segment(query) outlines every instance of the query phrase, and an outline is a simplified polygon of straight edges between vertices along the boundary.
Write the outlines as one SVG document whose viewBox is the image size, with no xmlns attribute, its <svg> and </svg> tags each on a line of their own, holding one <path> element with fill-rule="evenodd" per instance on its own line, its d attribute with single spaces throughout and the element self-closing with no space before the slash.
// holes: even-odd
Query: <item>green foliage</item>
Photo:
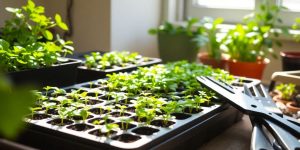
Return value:
<svg viewBox="0 0 300 150">
<path fill-rule="evenodd" d="M 300 18 L 296 18 L 295 21 L 296 22 L 292 25 L 292 29 L 297 30 L 299 30 L 300 28 Z M 298 42 L 300 41 L 300 34 L 295 34 L 297 35 L 294 35 L 295 40 Z"/>
<path fill-rule="evenodd" d="M 5 26 L 0 29 L 1 33 L 0 38 L 0 66 L 7 72 L 38 68 L 50 66 L 58 62 L 59 58 L 62 54 L 71 54 L 73 50 L 72 43 L 72 41 L 65 41 L 57 34 L 55 39 L 51 31 L 55 27 L 57 26 L 64 30 L 68 29 L 66 24 L 62 21 L 60 15 L 56 13 L 55 17 L 56 23 L 51 18 L 44 15 L 44 7 L 40 6 L 36 6 L 32 0 L 28 0 L 28 4 L 20 8 L 13 8 L 7 7 L 6 10 L 14 15 L 12 19 L 5 21 Z"/>
<path fill-rule="evenodd" d="M 66 117 L 71 117 L 73 115 L 73 111 L 76 109 L 73 107 L 59 107 L 58 110 L 59 117 L 61 120 L 60 124 L 62 125 L 64 123 L 64 119 L 68 118 Z"/>
<path fill-rule="evenodd" d="M 146 61 L 150 58 L 144 57 L 135 52 L 133 53 L 131 53 L 127 51 L 120 51 L 122 52 L 112 51 L 114 52 L 109 52 L 105 53 L 102 55 L 98 52 L 92 52 L 91 55 L 85 55 L 86 60 L 85 62 L 85 66 L 88 68 L 93 68 L 102 70 L 109 69 L 114 66 L 123 67 L 127 67 L 128 65 L 137 64 L 144 61 Z"/>
<path fill-rule="evenodd" d="M 279 12 L 285 8 L 281 6 L 275 5 L 271 5 L 269 0 L 264 0 L 260 6 L 260 9 L 256 12 L 248 15 L 244 17 L 244 22 L 246 26 L 240 25 L 242 24 L 237 24 L 235 28 L 229 31 L 226 36 L 223 40 L 224 44 L 223 45 L 224 50 L 229 54 L 232 60 L 235 60 L 247 62 L 254 62 L 258 60 L 262 60 L 270 55 L 277 58 L 273 50 L 274 45 L 281 46 L 281 42 L 273 38 L 278 37 L 281 33 L 288 34 L 288 30 L 286 27 L 282 27 L 282 20 L 279 15 Z"/>
<path fill-rule="evenodd" d="M 177 35 L 186 35 L 192 37 L 192 42 L 195 42 L 199 48 L 203 46 L 207 43 L 208 40 L 206 36 L 204 35 L 205 29 L 202 23 L 200 23 L 199 19 L 195 18 L 190 18 L 182 25 L 176 25 L 169 22 L 166 22 L 162 25 L 157 28 L 152 28 L 148 30 L 148 33 L 152 35 L 160 34 Z M 195 25 L 198 25 L 196 28 Z"/>
<path fill-rule="evenodd" d="M 258 60 L 256 59 L 261 59 L 265 57 L 265 53 L 261 50 L 263 43 L 264 39 L 263 35 L 253 30 L 252 28 L 250 29 L 240 24 L 239 23 L 236 27 L 228 32 L 224 40 L 224 48 L 226 53 L 229 54 L 231 59 L 234 60 L 242 61 L 247 62 L 254 62 Z M 269 29 L 270 28 L 266 29 L 269 30 Z"/>
<path fill-rule="evenodd" d="M 218 25 L 222 23 L 223 22 L 223 18 L 217 18 L 214 20 L 211 18 L 205 18 L 202 20 L 204 23 L 205 31 L 205 35 L 208 39 L 206 46 L 206 50 L 207 50 L 209 57 L 213 58 L 220 61 L 222 52 L 220 48 L 221 44 L 221 40 L 217 38 L 218 29 Z"/>
<path fill-rule="evenodd" d="M 0 73 L 0 98 L 1 96 L 0 105 L 0 134 L 5 137 L 10 138 L 14 138 L 19 132 L 22 128 L 24 123 L 22 119 L 25 115 L 29 113 L 29 111 L 28 107 L 32 105 L 33 105 L 35 97 L 34 96 L 31 92 L 28 92 L 30 88 L 20 87 L 13 87 Z"/>
<path fill-rule="evenodd" d="M 296 87 L 295 89 L 296 85 L 291 83 L 290 83 L 288 84 L 280 84 L 276 86 L 276 90 L 280 91 L 281 94 L 281 98 L 285 100 L 292 100 L 295 95 L 297 92 Z"/>
</svg>

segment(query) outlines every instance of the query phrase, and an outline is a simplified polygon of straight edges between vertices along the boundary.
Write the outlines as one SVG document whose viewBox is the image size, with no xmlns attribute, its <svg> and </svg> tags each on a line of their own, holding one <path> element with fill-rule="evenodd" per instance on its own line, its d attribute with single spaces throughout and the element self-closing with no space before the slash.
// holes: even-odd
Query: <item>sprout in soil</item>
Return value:
<svg viewBox="0 0 300 150">
<path fill-rule="evenodd" d="M 126 108 L 128 107 L 124 105 L 118 105 L 120 104 L 116 105 L 119 109 L 120 107 L 120 116 L 123 116 Z"/>
<path fill-rule="evenodd" d="M 112 131 L 120 127 L 119 126 L 118 124 L 111 123 L 109 124 L 105 124 L 104 129 L 102 131 L 107 133 L 107 137 L 109 137 L 111 132 Z"/>
<path fill-rule="evenodd" d="M 50 86 L 47 86 L 43 88 L 45 91 L 45 96 L 47 96 L 48 92 L 50 92 L 48 91 L 54 88 Z"/>
<path fill-rule="evenodd" d="M 184 106 L 188 108 L 189 113 L 193 113 L 192 112 L 196 105 L 195 101 L 192 99 L 186 99 L 183 104 Z"/>
<path fill-rule="evenodd" d="M 119 120 L 121 120 L 121 128 L 125 130 L 126 131 L 127 131 L 130 123 L 134 121 L 130 118 L 126 117 L 123 117 Z M 125 123 L 125 127 L 124 125 Z"/>
<path fill-rule="evenodd" d="M 45 112 L 48 112 L 49 109 L 56 108 L 57 107 L 56 103 L 52 102 L 43 102 L 42 104 L 44 108 L 45 106 Z"/>
<path fill-rule="evenodd" d="M 166 126 L 168 122 L 172 117 L 171 114 L 172 113 L 176 111 L 178 111 L 179 106 L 177 102 L 173 101 L 168 103 L 164 106 L 160 108 L 164 111 L 165 114 L 163 116 L 162 114 L 163 122 Z"/>
<path fill-rule="evenodd" d="M 40 92 L 34 91 L 33 94 L 35 95 L 37 102 L 38 106 L 39 105 L 44 101 L 48 100 L 47 96 L 45 96 Z"/>
<path fill-rule="evenodd" d="M 90 114 L 89 110 L 88 112 L 88 107 L 86 107 L 80 110 L 80 116 L 82 117 L 83 121 L 84 123 Z"/>
<path fill-rule="evenodd" d="M 66 107 L 68 108 L 64 107 L 59 107 L 58 110 L 59 117 L 61 120 L 60 125 L 63 125 L 64 121 L 63 123 L 64 119 L 65 119 L 72 116 L 73 115 L 73 111 L 76 109 L 73 107 Z"/>
<path fill-rule="evenodd" d="M 103 106 L 98 106 L 99 110 L 99 115 L 102 115 L 104 112 L 104 110 Z"/>
<path fill-rule="evenodd" d="M 67 92 L 63 89 L 58 88 L 56 87 L 52 87 L 53 91 L 54 90 L 52 94 L 56 97 L 59 95 L 67 94 L 65 93 Z"/>
<path fill-rule="evenodd" d="M 89 87 L 91 90 L 93 86 L 93 82 L 89 82 Z"/>
<path fill-rule="evenodd" d="M 43 108 L 39 107 L 31 107 L 29 108 L 31 112 L 31 119 L 33 119 L 34 113 L 37 111 L 41 110 Z"/>
</svg>

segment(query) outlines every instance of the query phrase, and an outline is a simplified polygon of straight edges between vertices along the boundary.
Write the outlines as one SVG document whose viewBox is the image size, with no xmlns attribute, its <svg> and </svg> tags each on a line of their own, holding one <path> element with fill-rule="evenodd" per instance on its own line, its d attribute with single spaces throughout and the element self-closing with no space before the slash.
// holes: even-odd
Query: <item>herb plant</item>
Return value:
<svg viewBox="0 0 300 150">
<path fill-rule="evenodd" d="M 246 62 L 254 62 L 262 60 L 270 55 L 277 58 L 273 50 L 273 45 L 281 46 L 281 43 L 273 38 L 272 36 L 278 37 L 280 33 L 288 34 L 287 28 L 281 27 L 282 21 L 279 15 L 280 10 L 284 9 L 282 6 L 270 5 L 270 1 L 264 0 L 258 12 L 249 15 L 244 18 L 244 22 L 246 26 L 240 25 L 242 24 L 237 24 L 235 28 L 229 31 L 223 40 L 222 48 L 224 49 L 227 54 L 229 54 L 231 59 L 234 60 Z M 273 28 L 277 27 L 277 29 Z"/>
<path fill-rule="evenodd" d="M 207 43 L 208 39 L 205 35 L 205 29 L 202 23 L 196 18 L 190 18 L 183 24 L 185 25 L 176 25 L 169 22 L 166 22 L 162 25 L 157 28 L 152 28 L 148 30 L 148 33 L 152 35 L 159 34 L 179 35 L 181 34 L 186 35 L 192 37 L 192 41 L 196 43 L 197 47 L 199 48 L 203 46 Z M 195 30 L 194 26 L 197 25 L 198 25 Z"/>
<path fill-rule="evenodd" d="M 14 17 L 6 21 L 4 27 L 0 29 L 1 32 L 0 37 L 0 65 L 4 71 L 8 72 L 45 67 L 50 66 L 54 64 L 65 60 L 60 58 L 61 54 L 65 55 L 70 54 L 73 52 L 72 41 L 65 41 L 61 39 L 59 35 L 54 36 L 50 31 L 56 27 L 56 26 L 64 30 L 68 30 L 67 26 L 62 20 L 60 15 L 58 14 L 55 15 L 55 22 L 49 17 L 45 16 L 44 11 L 45 13 L 44 7 L 40 6 L 36 6 L 32 0 L 28 0 L 28 4 L 20 8 L 13 8 L 7 7 L 6 10 L 11 13 Z"/>
<path fill-rule="evenodd" d="M 281 94 L 281 98 L 285 100 L 292 100 L 295 95 L 297 92 L 296 87 L 295 89 L 296 85 L 291 83 L 290 83 L 288 84 L 280 84 L 276 86 L 276 90 L 280 91 Z"/>
<path fill-rule="evenodd" d="M 206 51 L 207 51 L 210 58 L 212 58 L 216 60 L 220 60 L 222 52 L 220 48 L 221 44 L 221 40 L 217 37 L 218 29 L 218 25 L 222 23 L 223 21 L 223 19 L 221 18 L 217 18 L 214 20 L 211 18 L 205 18 L 203 19 L 205 30 L 205 35 L 208 39 L 208 40 L 205 46 L 206 46 Z"/>
</svg>

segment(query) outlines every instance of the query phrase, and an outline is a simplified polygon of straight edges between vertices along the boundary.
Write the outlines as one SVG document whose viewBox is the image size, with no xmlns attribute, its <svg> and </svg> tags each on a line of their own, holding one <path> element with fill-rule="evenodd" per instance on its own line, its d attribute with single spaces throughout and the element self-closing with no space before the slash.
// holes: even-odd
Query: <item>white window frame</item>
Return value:
<svg viewBox="0 0 300 150">
<path fill-rule="evenodd" d="M 241 23 L 244 16 L 253 12 L 258 9 L 261 2 L 261 0 L 255 0 L 255 10 L 239 9 L 211 8 L 207 8 L 198 6 L 195 4 L 195 0 L 186 0 L 185 7 L 185 17 L 193 17 L 202 18 L 208 16 L 214 18 L 220 17 L 224 18 L 224 23 L 228 24 L 232 24 Z M 295 18 L 300 17 L 300 12 L 284 11 L 283 10 L 280 14 L 283 21 L 284 25 L 291 26 L 294 22 Z M 277 4 L 281 4 L 281 0 L 272 0 L 274 4 L 277 3 Z"/>
</svg>

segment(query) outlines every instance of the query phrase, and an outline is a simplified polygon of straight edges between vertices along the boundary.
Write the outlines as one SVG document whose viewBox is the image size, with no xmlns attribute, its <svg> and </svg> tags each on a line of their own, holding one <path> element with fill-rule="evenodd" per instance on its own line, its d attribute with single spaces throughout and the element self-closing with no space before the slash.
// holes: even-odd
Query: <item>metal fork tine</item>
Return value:
<svg viewBox="0 0 300 150">
<path fill-rule="evenodd" d="M 256 97 L 264 97 L 262 96 L 261 95 L 256 87 L 257 86 L 252 86 L 254 92 Z"/>
<path fill-rule="evenodd" d="M 268 98 L 272 98 L 270 96 L 262 84 L 260 84 L 260 89 L 261 87 L 262 92 L 264 95 L 264 97 Z"/>
<path fill-rule="evenodd" d="M 254 94 L 253 96 L 249 88 L 245 85 L 244 86 L 244 90 L 245 94 L 249 96 L 250 97 L 254 97 Z"/>
</svg>

